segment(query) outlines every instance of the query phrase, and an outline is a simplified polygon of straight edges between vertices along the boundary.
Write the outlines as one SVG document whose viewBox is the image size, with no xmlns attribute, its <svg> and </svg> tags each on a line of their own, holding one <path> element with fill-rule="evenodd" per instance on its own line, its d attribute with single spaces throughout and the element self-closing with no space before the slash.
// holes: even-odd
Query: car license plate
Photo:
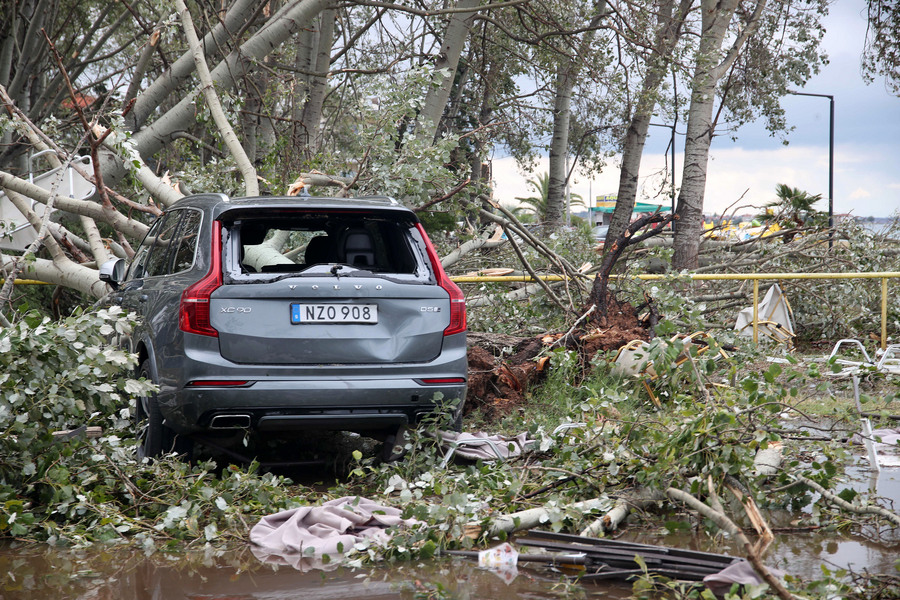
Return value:
<svg viewBox="0 0 900 600">
<path fill-rule="evenodd" d="M 304 304 L 292 303 L 291 308 L 291 324 L 330 323 L 377 323 L 377 305 L 373 304 Z"/>
</svg>

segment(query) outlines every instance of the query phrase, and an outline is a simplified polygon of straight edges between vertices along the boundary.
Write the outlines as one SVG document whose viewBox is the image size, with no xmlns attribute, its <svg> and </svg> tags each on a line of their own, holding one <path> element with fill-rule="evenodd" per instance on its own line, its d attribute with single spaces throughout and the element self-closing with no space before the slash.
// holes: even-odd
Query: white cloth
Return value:
<svg viewBox="0 0 900 600">
<path fill-rule="evenodd" d="M 445 452 L 450 452 L 465 459 L 474 460 L 504 460 L 521 454 L 527 451 L 535 442 L 527 438 L 527 433 L 521 433 L 514 437 L 481 433 L 460 433 L 444 431 L 439 431 L 441 445 Z"/>
<path fill-rule="evenodd" d="M 369 499 L 358 497 L 342 497 L 325 503 L 320 506 L 310 506 L 291 509 L 263 517 L 250 531 L 250 541 L 264 552 L 258 554 L 269 555 L 271 559 L 266 562 L 283 562 L 292 563 L 295 557 L 319 557 L 323 555 L 341 555 L 351 550 L 356 542 L 369 538 L 388 538 L 385 528 L 399 525 L 410 526 L 419 525 L 420 521 L 402 518 L 400 509 L 380 505 Z"/>
</svg>

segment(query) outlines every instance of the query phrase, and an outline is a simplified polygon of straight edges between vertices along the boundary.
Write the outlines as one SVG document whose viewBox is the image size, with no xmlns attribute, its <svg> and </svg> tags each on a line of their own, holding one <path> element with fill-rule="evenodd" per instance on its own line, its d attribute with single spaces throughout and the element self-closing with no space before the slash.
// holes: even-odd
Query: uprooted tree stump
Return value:
<svg viewBox="0 0 900 600">
<path fill-rule="evenodd" d="M 583 322 L 565 334 L 549 332 L 533 338 L 473 332 L 469 333 L 468 365 L 469 375 L 466 411 L 480 410 L 488 421 L 501 418 L 526 402 L 528 389 L 537 383 L 546 372 L 550 358 L 541 352 L 550 347 L 564 347 L 578 352 L 581 363 L 586 371 L 597 353 L 617 349 L 636 339 L 649 340 L 657 316 L 650 297 L 645 295 L 645 305 L 649 307 L 649 319 L 641 319 L 638 312 L 644 305 L 636 306 L 617 298 L 608 289 L 610 274 L 625 248 L 661 233 L 663 227 L 674 218 L 656 213 L 640 218 L 632 223 L 622 236 L 612 242 L 604 255 L 600 270 L 593 284 Z M 651 224 L 657 224 L 657 228 L 637 235 L 642 229 Z"/>
<path fill-rule="evenodd" d="M 597 327 L 607 327 L 610 316 L 625 313 L 625 307 L 630 305 L 617 299 L 608 289 L 611 272 L 627 247 L 641 242 L 662 233 L 665 226 L 677 217 L 672 214 L 664 216 L 658 212 L 638 218 L 630 224 L 623 234 L 606 246 L 599 271 L 593 283 L 587 306 L 595 308 L 588 320 Z M 654 327 L 658 318 L 651 298 L 645 294 L 645 304 L 649 309 L 649 320 L 647 324 L 650 328 Z M 651 224 L 656 226 L 637 235 L 642 230 Z"/>
<path fill-rule="evenodd" d="M 490 420 L 502 417 L 524 403 L 527 389 L 541 377 L 546 361 L 542 362 L 536 360 L 544 346 L 540 338 L 525 338 L 498 334 L 470 333 L 468 353 L 468 392 L 465 412 L 481 409 L 485 417 Z M 512 354 L 504 356 L 511 348 Z"/>
<path fill-rule="evenodd" d="M 664 216 L 658 213 L 642 216 L 630 224 L 624 233 L 607 245 L 599 271 L 593 283 L 585 314 L 587 318 L 579 340 L 583 347 L 582 353 L 590 359 L 599 351 L 615 350 L 636 339 L 648 341 L 659 317 L 652 298 L 645 293 L 644 303 L 636 307 L 629 302 L 619 299 L 608 288 L 611 272 L 627 247 L 636 244 L 661 233 L 666 225 L 674 219 L 674 215 Z M 644 307 L 648 308 L 646 319 L 640 316 L 639 312 Z M 636 235 L 650 225 L 657 227 Z"/>
</svg>

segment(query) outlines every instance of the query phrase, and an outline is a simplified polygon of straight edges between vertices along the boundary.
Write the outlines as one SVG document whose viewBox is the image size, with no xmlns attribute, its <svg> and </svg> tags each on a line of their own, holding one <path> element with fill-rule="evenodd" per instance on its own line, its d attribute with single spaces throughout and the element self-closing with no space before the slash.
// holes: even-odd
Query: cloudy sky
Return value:
<svg viewBox="0 0 900 600">
<path fill-rule="evenodd" d="M 866 27 L 864 2 L 857 0 L 838 0 L 831 7 L 824 44 L 831 62 L 799 92 L 833 95 L 835 100 L 834 214 L 851 213 L 858 216 L 889 216 L 900 211 L 900 98 L 889 95 L 880 79 L 868 86 L 863 82 L 859 67 Z M 784 183 L 823 197 L 818 207 L 827 211 L 828 185 L 829 102 L 827 98 L 793 96 L 783 101 L 789 124 L 795 128 L 788 138 L 789 146 L 768 135 L 761 123 L 750 124 L 737 131 L 738 140 L 733 142 L 727 137 L 716 138 L 712 144 L 704 212 L 721 212 L 731 205 L 761 205 L 773 199 L 776 184 Z M 653 127 L 645 151 L 641 172 L 644 195 L 653 195 L 659 186 L 659 173 L 666 165 L 665 151 L 670 135 L 670 129 Z M 515 197 L 533 195 L 526 181 L 530 175 L 520 172 L 511 158 L 498 156 L 493 161 L 496 200 L 512 203 Z M 600 194 L 615 193 L 618 183 L 618 173 L 614 162 L 601 174 L 591 179 L 576 174 L 571 190 L 586 199 Z M 676 179 L 681 180 L 683 134 L 676 137 Z M 546 171 L 545 159 L 539 164 L 537 172 Z M 666 195 L 656 200 L 664 203 L 670 200 Z M 679 124 L 679 132 L 683 133 L 684 124 Z"/>
</svg>

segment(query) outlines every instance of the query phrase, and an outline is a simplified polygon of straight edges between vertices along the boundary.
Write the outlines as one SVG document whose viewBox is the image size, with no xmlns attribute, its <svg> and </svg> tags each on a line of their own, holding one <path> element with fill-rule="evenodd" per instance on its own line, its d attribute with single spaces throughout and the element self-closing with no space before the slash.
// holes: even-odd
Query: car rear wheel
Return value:
<svg viewBox="0 0 900 600">
<path fill-rule="evenodd" d="M 181 436 L 176 436 L 172 430 L 165 426 L 157 400 L 156 395 L 151 393 L 145 396 L 139 396 L 136 400 L 135 425 L 136 437 L 138 444 L 137 451 L 139 461 L 146 457 L 152 459 L 166 452 L 174 450 L 179 453 L 190 454 L 190 442 Z M 139 377 L 152 381 L 149 361 L 145 359 L 140 368 Z"/>
</svg>

